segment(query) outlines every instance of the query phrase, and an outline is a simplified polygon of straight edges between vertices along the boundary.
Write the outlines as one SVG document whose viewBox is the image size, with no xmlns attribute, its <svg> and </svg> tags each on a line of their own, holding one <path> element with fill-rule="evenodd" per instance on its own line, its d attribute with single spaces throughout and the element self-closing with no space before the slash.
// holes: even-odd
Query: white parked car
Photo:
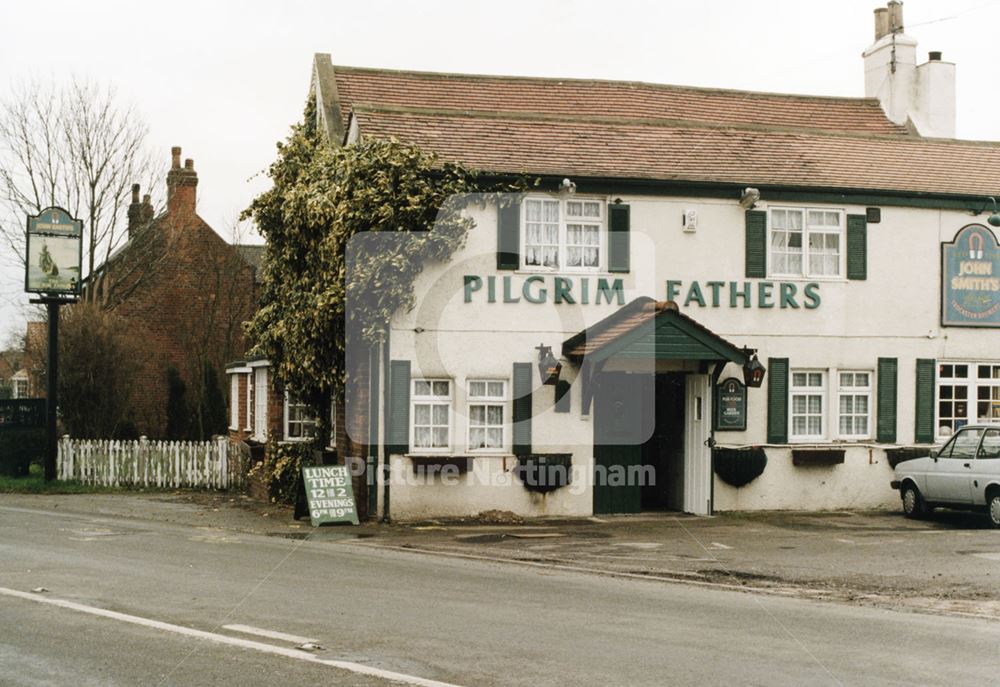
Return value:
<svg viewBox="0 0 1000 687">
<path fill-rule="evenodd" d="M 895 478 L 890 485 L 900 491 L 905 515 L 912 518 L 928 515 L 936 506 L 952 508 L 986 510 L 993 526 L 1000 529 L 1000 425 L 977 424 L 966 426 L 957 431 L 941 449 L 932 451 L 930 456 L 901 462 L 895 468 Z"/>
</svg>

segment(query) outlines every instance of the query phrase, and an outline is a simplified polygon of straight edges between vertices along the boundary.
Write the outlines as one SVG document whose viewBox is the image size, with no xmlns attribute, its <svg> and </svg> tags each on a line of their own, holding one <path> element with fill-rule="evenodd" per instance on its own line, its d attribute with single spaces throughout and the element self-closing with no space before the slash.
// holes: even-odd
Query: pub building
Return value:
<svg viewBox="0 0 1000 687">
<path fill-rule="evenodd" d="M 328 54 L 315 56 L 312 84 L 319 124 L 333 145 L 349 145 L 366 137 L 395 137 L 491 175 L 538 177 L 541 185 L 507 203 L 472 203 L 467 210 L 475 222 L 466 244 L 447 264 L 428 264 L 415 281 L 416 307 L 393 316 L 387 342 L 356 356 L 346 397 L 336 410 L 338 459 L 356 455 L 365 464 L 364 509 L 367 515 L 407 519 L 468 516 L 494 509 L 530 516 L 572 516 L 665 509 L 701 514 L 732 510 L 896 508 L 898 496 L 889 486 L 894 461 L 926 451 L 966 423 L 1000 418 L 1000 213 L 1000 143 L 955 140 L 955 67 L 935 52 L 918 65 L 916 42 L 903 31 L 901 2 L 875 10 L 875 41 L 863 53 L 866 98 L 815 97 L 622 82 L 426 73 L 334 66 Z M 274 391 L 266 359 L 232 366 L 234 435 L 294 441 L 309 435 L 308 416 L 290 393 Z"/>
</svg>

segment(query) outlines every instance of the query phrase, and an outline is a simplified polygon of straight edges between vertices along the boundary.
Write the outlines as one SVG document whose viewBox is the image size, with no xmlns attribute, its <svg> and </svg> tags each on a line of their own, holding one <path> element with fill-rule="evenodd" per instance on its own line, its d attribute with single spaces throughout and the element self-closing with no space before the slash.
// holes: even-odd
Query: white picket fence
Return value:
<svg viewBox="0 0 1000 687">
<path fill-rule="evenodd" d="M 182 441 L 151 441 L 144 438 L 134 441 L 72 439 L 64 435 L 58 445 L 57 475 L 59 480 L 76 480 L 86 484 L 123 487 L 198 488 L 225 489 L 238 486 L 242 480 L 239 457 L 230 464 L 231 445 L 225 436 L 204 442 Z"/>
</svg>

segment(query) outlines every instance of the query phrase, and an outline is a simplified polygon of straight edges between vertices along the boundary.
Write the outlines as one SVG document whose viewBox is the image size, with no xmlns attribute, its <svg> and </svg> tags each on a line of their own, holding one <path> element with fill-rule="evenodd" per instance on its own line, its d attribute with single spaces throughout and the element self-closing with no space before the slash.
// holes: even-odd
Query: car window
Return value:
<svg viewBox="0 0 1000 687">
<path fill-rule="evenodd" d="M 952 448 L 950 456 L 946 456 L 955 459 L 969 459 L 975 456 L 979 444 L 979 440 L 983 432 L 981 428 L 967 429 L 962 431 L 956 435 Z"/>
<path fill-rule="evenodd" d="M 939 458 L 948 458 L 950 455 L 956 439 L 953 435 L 937 453 L 936 456 Z"/>
<path fill-rule="evenodd" d="M 1000 458 L 1000 428 L 995 429 L 991 428 L 984 432 L 982 443 L 977 455 L 977 459 L 993 459 Z"/>
</svg>

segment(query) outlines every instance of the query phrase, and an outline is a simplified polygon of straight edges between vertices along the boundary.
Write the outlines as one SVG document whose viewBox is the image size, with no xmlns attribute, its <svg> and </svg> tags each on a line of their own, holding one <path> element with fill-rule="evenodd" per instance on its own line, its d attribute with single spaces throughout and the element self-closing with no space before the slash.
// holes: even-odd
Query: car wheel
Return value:
<svg viewBox="0 0 1000 687">
<path fill-rule="evenodd" d="M 928 513 L 928 509 L 924 500 L 918 489 L 914 485 L 908 484 L 903 488 L 902 495 L 903 512 L 906 517 L 915 519 L 923 517 Z"/>
<path fill-rule="evenodd" d="M 990 521 L 994 528 L 1000 528 L 1000 491 L 994 491 L 991 496 L 988 503 L 988 509 Z"/>
</svg>

